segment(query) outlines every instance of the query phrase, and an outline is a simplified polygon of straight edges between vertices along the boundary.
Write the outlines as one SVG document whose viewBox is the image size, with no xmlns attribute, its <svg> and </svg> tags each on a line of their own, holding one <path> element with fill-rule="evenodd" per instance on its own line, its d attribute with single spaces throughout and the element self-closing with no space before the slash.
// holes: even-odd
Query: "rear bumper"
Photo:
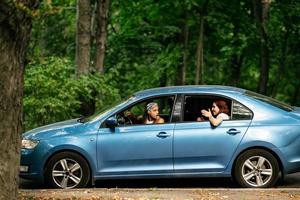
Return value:
<svg viewBox="0 0 300 200">
<path fill-rule="evenodd" d="M 298 172 L 300 172 L 300 161 L 289 161 L 286 165 L 284 169 L 284 173 L 286 174 L 290 174 Z"/>
<path fill-rule="evenodd" d="M 283 170 L 284 174 L 289 174 L 293 173 L 300 172 L 300 141 L 299 139 L 287 146 L 280 148 L 277 149 L 279 153 L 280 152 L 283 166 Z"/>
</svg>

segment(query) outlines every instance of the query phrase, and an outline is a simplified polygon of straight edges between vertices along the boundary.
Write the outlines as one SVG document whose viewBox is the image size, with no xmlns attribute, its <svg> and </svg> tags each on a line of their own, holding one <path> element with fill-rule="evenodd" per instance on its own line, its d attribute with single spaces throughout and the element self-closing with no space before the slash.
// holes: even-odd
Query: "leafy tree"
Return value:
<svg viewBox="0 0 300 200">
<path fill-rule="evenodd" d="M 0 91 L 1 95 L 0 100 L 0 135 L 1 139 L 0 144 L 0 199 L 17 199 L 18 180 L 20 153 L 20 135 L 22 132 L 22 119 L 23 81 L 23 73 L 26 49 L 28 44 L 31 30 L 31 18 L 34 13 L 34 9 L 38 6 L 38 1 L 17 1 L 3 0 L 5 1 L 0 1 L 0 72 Z"/>
<path fill-rule="evenodd" d="M 33 20 L 33 28 L 29 51 L 27 58 L 29 61 L 49 56 L 56 56 L 69 57 L 73 59 L 75 58 L 75 46 L 76 20 L 76 5 L 75 1 L 71 0 L 66 0 L 62 1 L 58 0 L 50 0 L 52 1 L 42 0 L 39 8 L 35 14 Z"/>
<path fill-rule="evenodd" d="M 109 76 L 105 77 L 98 74 L 92 75 L 83 75 L 77 78 L 74 73 L 74 66 L 72 62 L 65 58 L 50 57 L 40 62 L 33 62 L 28 64 L 26 70 L 24 107 L 25 119 L 25 127 L 27 130 L 39 126 L 47 124 L 72 118 L 77 118 L 83 115 L 89 115 L 93 114 L 94 110 L 106 106 L 109 102 L 113 102 L 119 100 L 118 90 L 108 85 Z M 81 107 L 83 104 L 96 106 L 97 107 L 85 108 Z M 91 101 L 96 103 L 91 103 Z"/>
</svg>

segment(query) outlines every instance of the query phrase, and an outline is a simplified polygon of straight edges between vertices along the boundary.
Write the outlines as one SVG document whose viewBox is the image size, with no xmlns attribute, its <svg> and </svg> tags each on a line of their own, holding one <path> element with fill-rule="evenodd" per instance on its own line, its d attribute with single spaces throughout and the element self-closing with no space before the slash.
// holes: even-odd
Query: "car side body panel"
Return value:
<svg viewBox="0 0 300 200">
<path fill-rule="evenodd" d="M 174 167 L 175 173 L 180 172 L 193 172 L 198 173 L 219 172 L 224 172 L 238 146 L 247 130 L 251 120 L 244 120 L 238 121 L 223 121 L 222 124 L 217 127 L 213 127 L 209 122 L 200 122 L 180 123 L 176 124 L 174 136 Z M 231 134 L 229 130 L 235 130 L 240 132 L 236 134 Z"/>
</svg>

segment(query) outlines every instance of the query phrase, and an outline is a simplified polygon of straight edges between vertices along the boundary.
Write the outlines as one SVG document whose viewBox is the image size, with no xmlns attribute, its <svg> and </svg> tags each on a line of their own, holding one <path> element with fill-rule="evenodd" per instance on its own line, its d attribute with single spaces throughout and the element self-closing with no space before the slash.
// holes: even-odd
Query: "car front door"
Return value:
<svg viewBox="0 0 300 200">
<path fill-rule="evenodd" d="M 98 176 L 106 177 L 119 176 L 137 176 L 158 175 L 162 173 L 173 173 L 173 154 L 172 150 L 173 136 L 175 124 L 170 122 L 170 116 L 166 116 L 166 121 L 162 124 L 152 124 L 148 125 L 144 124 L 134 124 L 117 126 L 113 129 L 109 128 L 100 128 L 99 130 L 97 142 L 97 150 Z M 171 114 L 172 108 L 170 108 L 166 113 Z M 138 109 L 130 109 L 134 111 Z"/>
<path fill-rule="evenodd" d="M 231 120 L 224 121 L 217 127 L 212 126 L 209 121 L 202 121 L 200 122 L 196 121 L 197 116 L 194 116 L 195 121 L 191 121 L 193 115 L 189 114 L 188 105 L 185 104 L 193 103 L 192 107 L 190 106 L 191 110 L 195 110 L 200 113 L 196 108 L 197 97 L 189 97 L 195 99 L 189 102 L 187 95 L 183 100 L 185 103 L 183 107 L 187 120 L 186 122 L 183 118 L 181 123 L 176 123 L 174 134 L 174 167 L 175 173 L 190 173 L 223 172 L 226 168 L 232 157 L 232 156 L 247 130 L 251 122 L 252 116 L 252 112 L 250 111 L 242 105 L 234 101 L 228 101 L 232 106 Z M 245 117 L 240 117 L 237 112 L 245 112 L 240 115 Z M 212 100 L 217 97 L 211 97 Z M 209 101 L 207 99 L 204 103 Z M 237 111 L 238 107 L 240 111 Z"/>
</svg>

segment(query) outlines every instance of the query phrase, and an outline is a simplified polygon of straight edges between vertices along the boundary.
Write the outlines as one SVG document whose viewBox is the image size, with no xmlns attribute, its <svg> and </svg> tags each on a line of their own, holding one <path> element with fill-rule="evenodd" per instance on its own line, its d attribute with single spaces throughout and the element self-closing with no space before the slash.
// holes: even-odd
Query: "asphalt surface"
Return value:
<svg viewBox="0 0 300 200">
<path fill-rule="evenodd" d="M 228 178 L 195 178 L 193 179 L 141 179 L 119 180 L 102 180 L 96 182 L 95 186 L 90 186 L 90 188 L 160 188 L 164 189 L 173 188 L 181 188 L 185 189 L 194 188 L 199 188 L 210 189 L 208 188 L 225 189 L 238 188 L 238 186 Z M 300 173 L 294 173 L 296 174 L 287 175 L 283 182 L 279 182 L 279 183 L 274 189 L 279 188 L 277 189 L 292 188 L 296 188 L 300 189 Z M 43 189 L 47 187 L 40 184 L 29 180 L 20 179 L 20 189 Z"/>
</svg>

